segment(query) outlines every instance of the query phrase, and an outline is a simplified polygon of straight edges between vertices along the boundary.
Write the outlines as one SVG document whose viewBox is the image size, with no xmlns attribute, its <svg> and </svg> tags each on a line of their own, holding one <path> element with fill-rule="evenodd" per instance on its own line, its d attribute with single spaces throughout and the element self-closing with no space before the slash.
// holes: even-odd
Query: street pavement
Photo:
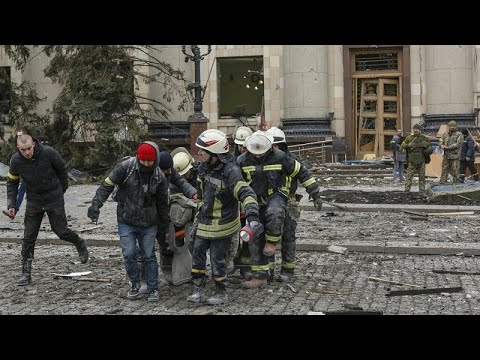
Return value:
<svg viewBox="0 0 480 360">
<path fill-rule="evenodd" d="M 403 244 L 404 252 L 392 250 L 394 246 L 372 249 L 354 247 L 365 245 L 365 240 L 341 242 L 316 241 L 308 238 L 299 239 L 295 276 L 288 284 L 274 280 L 262 289 L 248 290 L 242 288 L 238 272 L 229 277 L 228 304 L 223 306 L 213 306 L 187 303 L 186 298 L 194 290 L 191 283 L 170 287 L 160 275 L 160 302 L 150 303 L 143 298 L 134 301 L 126 299 L 128 285 L 121 258 L 115 216 L 115 203 L 109 200 L 102 209 L 98 225 L 93 225 L 86 216 L 86 211 L 97 185 L 73 185 L 66 193 L 66 210 L 71 228 L 78 231 L 87 239 L 91 254 L 89 263 L 81 265 L 74 247 L 58 239 L 50 230 L 47 219 L 43 222 L 36 248 L 31 285 L 20 288 L 14 284 L 20 275 L 20 255 L 22 232 L 23 208 L 13 223 L 6 216 L 0 220 L 0 252 L 3 265 L 0 270 L 0 314 L 70 314 L 80 315 L 101 314 L 124 315 L 195 315 L 199 314 L 232 315 L 292 315 L 354 313 L 366 313 L 396 315 L 480 314 L 480 292 L 477 254 L 472 250 L 479 250 L 476 241 L 448 243 L 433 242 L 428 246 L 449 250 L 440 255 L 410 255 L 406 249 L 418 249 L 419 245 L 413 241 Z M 55 279 L 53 273 L 68 273 L 90 271 L 89 277 L 100 281 L 81 281 L 70 279 Z M 426 294 L 395 295 L 397 290 L 430 290 L 439 292 Z M 343 245 L 350 250 L 344 254 L 326 251 L 330 244 Z M 213 292 L 214 285 L 210 278 L 207 287 L 207 296 Z M 0 185 L 0 196 L 6 198 L 4 185 Z M 277 250 L 277 275 L 279 271 L 280 258 Z M 332 210 L 326 204 L 322 212 Z M 304 197 L 305 210 L 310 206 Z M 434 205 L 429 207 L 429 211 L 434 211 Z M 354 208 L 353 204 L 341 204 Z"/>
</svg>

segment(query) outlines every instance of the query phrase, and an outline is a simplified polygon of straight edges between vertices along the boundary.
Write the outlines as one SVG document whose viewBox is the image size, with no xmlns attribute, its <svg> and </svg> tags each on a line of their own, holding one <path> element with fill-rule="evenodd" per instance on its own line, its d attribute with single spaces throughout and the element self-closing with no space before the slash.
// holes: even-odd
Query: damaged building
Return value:
<svg viewBox="0 0 480 360">
<path fill-rule="evenodd" d="M 157 121 L 150 122 L 149 127 L 153 137 L 160 139 L 167 138 L 173 146 L 188 146 L 204 128 L 216 128 L 229 134 L 233 133 L 235 127 L 244 124 L 256 127 L 257 115 L 263 108 L 268 126 L 283 126 L 289 144 L 300 144 L 331 139 L 340 145 L 338 152 L 350 159 L 362 159 L 365 154 L 373 154 L 377 157 L 391 156 L 390 141 L 399 127 L 409 132 L 413 124 L 422 123 L 425 133 L 435 136 L 441 125 L 453 119 L 460 127 L 477 128 L 480 103 L 480 67 L 478 60 L 480 45 L 211 45 L 211 51 L 200 63 L 203 109 L 207 122 L 196 123 L 188 120 L 192 112 L 176 110 L 175 98 L 171 105 L 173 110 L 168 123 Z M 0 51 L 0 67 L 7 69 L 12 81 L 28 80 L 36 84 L 39 94 L 48 97 L 39 110 L 45 111 L 60 92 L 59 86 L 43 76 L 43 69 L 49 59 L 43 54 L 33 58 L 22 72 L 15 69 L 11 61 Z M 180 45 L 158 45 L 163 60 L 185 72 L 185 77 L 193 82 L 195 78 L 195 64 L 186 60 Z M 151 98 L 163 98 L 162 87 L 157 84 L 142 84 L 137 91 Z M 0 98 L 4 102 L 9 99 Z"/>
</svg>

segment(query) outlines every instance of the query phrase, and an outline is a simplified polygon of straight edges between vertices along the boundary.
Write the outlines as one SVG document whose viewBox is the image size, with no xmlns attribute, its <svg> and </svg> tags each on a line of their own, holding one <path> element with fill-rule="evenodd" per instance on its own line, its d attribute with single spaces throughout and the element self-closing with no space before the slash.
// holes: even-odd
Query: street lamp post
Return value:
<svg viewBox="0 0 480 360">
<path fill-rule="evenodd" d="M 192 61 L 195 63 L 195 72 L 194 95 L 194 110 L 193 119 L 201 119 L 206 118 L 202 112 L 203 107 L 202 104 L 202 92 L 200 80 L 200 63 L 203 58 L 211 52 L 213 46 L 208 45 L 207 53 L 202 54 L 198 45 L 190 45 L 192 54 L 187 54 L 186 45 L 182 45 L 182 51 L 185 56 L 185 62 Z"/>
</svg>

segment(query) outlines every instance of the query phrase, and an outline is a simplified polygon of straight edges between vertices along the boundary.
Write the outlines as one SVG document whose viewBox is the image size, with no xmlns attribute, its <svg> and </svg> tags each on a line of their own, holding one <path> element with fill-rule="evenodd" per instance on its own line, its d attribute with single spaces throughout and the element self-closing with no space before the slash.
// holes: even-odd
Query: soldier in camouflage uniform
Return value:
<svg viewBox="0 0 480 360">
<path fill-rule="evenodd" d="M 453 176 L 453 183 L 459 183 L 459 170 L 461 150 L 462 145 L 463 141 L 463 134 L 457 130 L 457 125 L 455 121 L 451 121 L 448 123 L 449 131 L 443 134 L 440 147 L 444 152 L 442 166 L 442 172 L 440 180 L 440 183 L 443 184 L 447 183 L 447 177 L 449 173 Z"/>
<path fill-rule="evenodd" d="M 418 172 L 419 180 L 419 193 L 425 193 L 425 153 L 432 153 L 431 142 L 429 138 L 421 133 L 421 126 L 416 123 L 413 127 L 413 134 L 409 135 L 401 144 L 401 148 L 407 150 L 407 160 L 408 166 L 405 187 L 405 191 L 409 192 L 411 188 L 413 176 L 415 172 Z"/>
</svg>

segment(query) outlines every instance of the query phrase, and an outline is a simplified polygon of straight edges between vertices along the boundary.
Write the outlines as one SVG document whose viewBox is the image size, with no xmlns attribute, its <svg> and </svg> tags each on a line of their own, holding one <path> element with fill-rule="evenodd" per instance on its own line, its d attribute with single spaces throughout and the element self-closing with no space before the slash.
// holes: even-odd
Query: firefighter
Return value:
<svg viewBox="0 0 480 360">
<path fill-rule="evenodd" d="M 246 138 L 254 133 L 253 132 L 249 127 L 243 126 L 239 126 L 235 131 L 233 136 L 235 145 L 234 152 L 234 154 L 235 158 L 236 158 L 246 151 L 245 147 L 243 146 Z"/>
<path fill-rule="evenodd" d="M 265 235 L 256 238 L 249 243 L 253 276 L 251 280 L 243 282 L 243 286 L 247 288 L 257 288 L 266 285 L 270 274 L 269 271 L 268 258 L 275 255 L 276 245 L 282 237 L 286 213 L 287 202 L 291 187 L 292 179 L 298 177 L 313 200 L 316 209 L 320 210 L 322 206 L 318 185 L 315 180 L 301 164 L 281 151 L 272 147 L 273 137 L 261 131 L 257 131 L 246 139 L 245 146 L 248 151 L 237 158 L 237 163 L 241 169 L 244 177 L 255 192 L 260 206 L 260 218 L 266 230 Z"/>
<path fill-rule="evenodd" d="M 300 194 L 295 194 L 298 187 L 298 175 L 291 179 L 291 185 L 287 202 L 287 214 L 285 218 L 284 227 L 281 243 L 281 253 L 282 257 L 281 270 L 279 278 L 282 281 L 289 281 L 294 273 L 295 265 L 296 229 L 301 210 L 299 203 L 302 197 Z M 279 149 L 295 160 L 299 160 L 296 156 L 289 152 L 286 140 L 285 133 L 280 129 L 276 127 L 272 127 L 266 132 L 273 137 L 272 147 Z M 269 262 L 270 268 L 270 275 L 273 276 L 274 270 L 274 256 L 270 262 Z"/>
<path fill-rule="evenodd" d="M 252 227 L 259 223 L 258 205 L 254 191 L 243 179 L 240 169 L 235 163 L 233 154 L 228 153 L 229 146 L 226 134 L 214 128 L 203 132 L 196 140 L 196 146 L 200 148 L 199 153 L 202 161 L 198 170 L 198 187 L 200 199 L 197 214 L 198 226 L 196 232 L 193 253 L 192 275 L 194 286 L 194 293 L 186 299 L 196 303 L 205 302 L 210 305 L 216 305 L 225 304 L 228 300 L 226 292 L 226 278 L 227 274 L 226 257 L 233 236 L 238 242 L 238 230 L 240 229 L 239 200 L 245 209 L 246 218 Z M 206 299 L 205 293 L 206 275 L 206 254 L 209 248 L 212 271 L 212 276 L 216 288 L 214 296 Z"/>
<path fill-rule="evenodd" d="M 250 280 L 252 277 L 252 273 L 250 267 L 250 254 L 248 248 L 248 243 L 243 242 L 239 242 L 237 252 L 237 256 L 233 260 L 234 266 L 232 270 L 229 274 L 234 274 L 236 269 L 239 268 L 241 277 L 246 280 Z M 235 131 L 233 135 L 234 143 L 235 143 L 234 150 L 234 154 L 235 158 L 236 158 L 245 152 L 246 148 L 243 146 L 246 138 L 254 133 L 249 127 L 243 126 L 239 126 Z M 243 208 L 241 214 L 241 223 L 242 227 L 245 226 L 245 218 Z"/>
</svg>

